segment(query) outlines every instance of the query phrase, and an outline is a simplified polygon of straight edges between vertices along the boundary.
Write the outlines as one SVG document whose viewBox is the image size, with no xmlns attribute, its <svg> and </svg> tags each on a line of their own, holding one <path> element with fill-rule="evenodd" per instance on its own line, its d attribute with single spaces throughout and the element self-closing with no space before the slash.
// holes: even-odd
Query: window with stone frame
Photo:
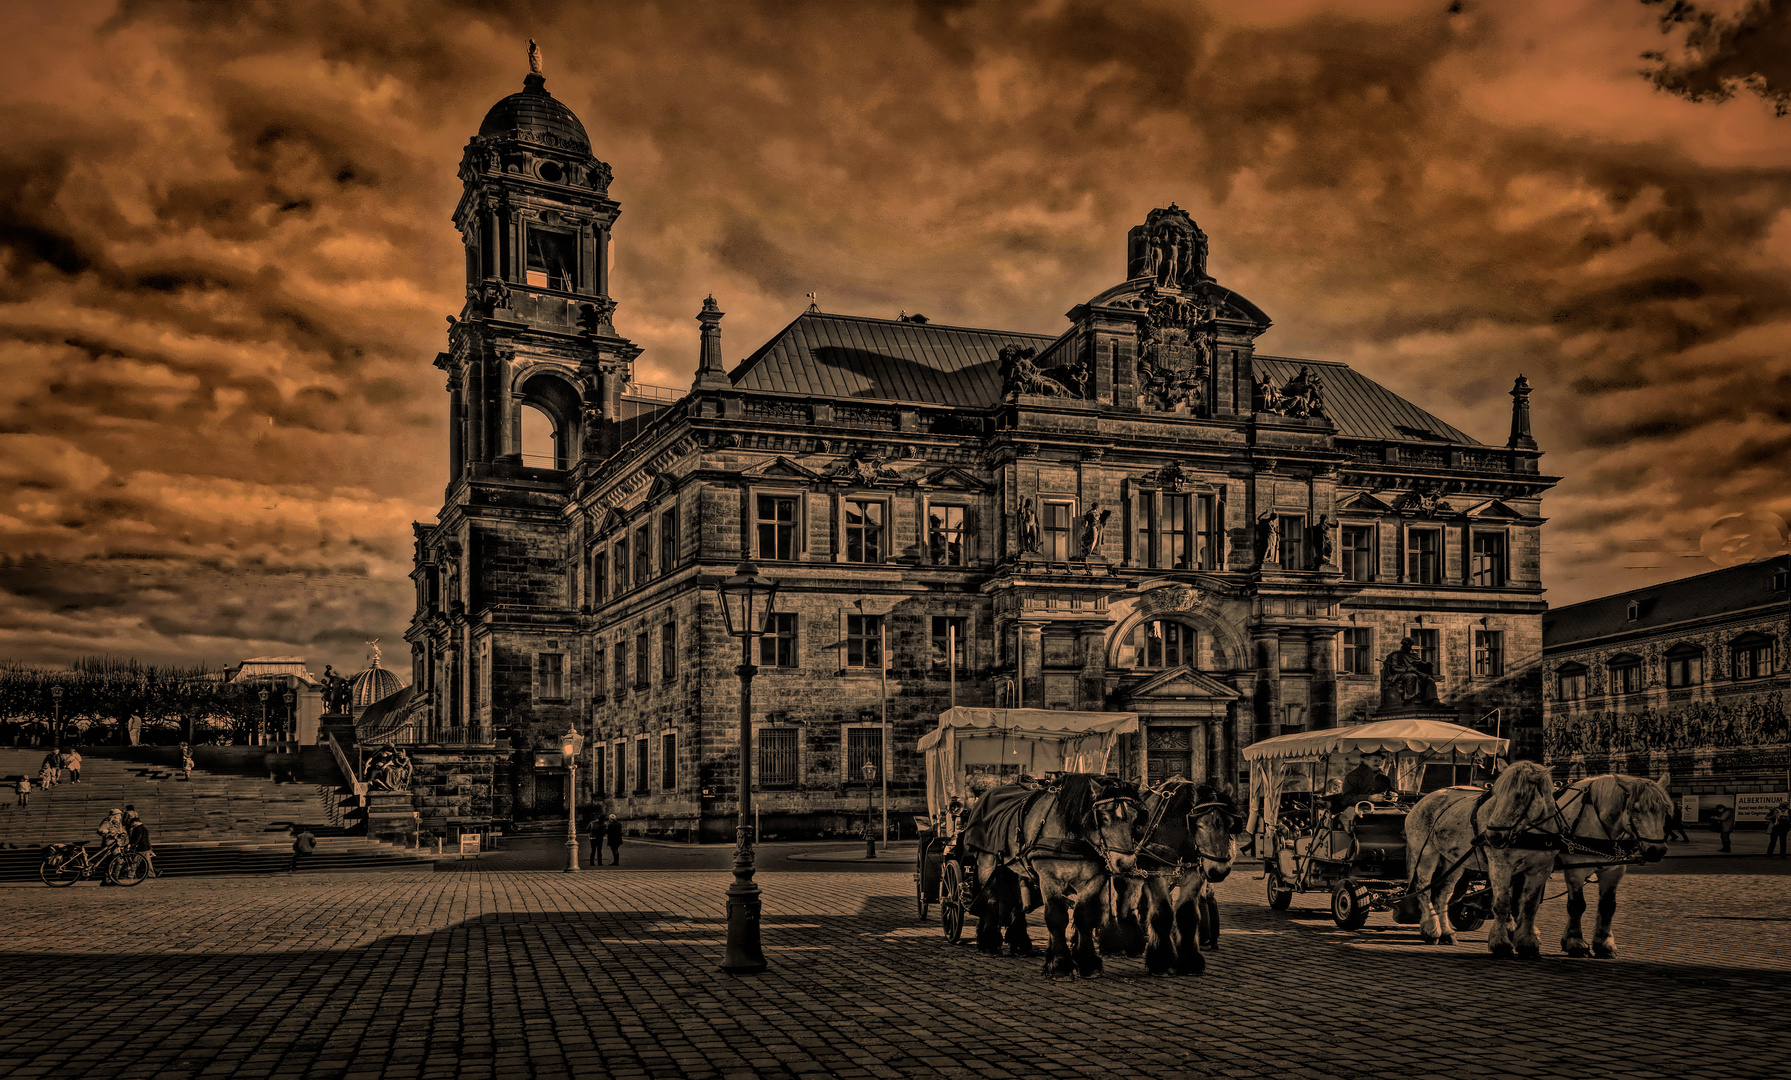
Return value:
<svg viewBox="0 0 1791 1080">
<path fill-rule="evenodd" d="M 764 633 L 758 637 L 759 654 L 758 665 L 763 667 L 797 668 L 797 615 L 790 613 L 773 613 L 767 614 Z"/>
<path fill-rule="evenodd" d="M 1644 689 L 1644 667 L 1641 657 L 1630 654 L 1620 654 L 1609 661 L 1608 667 L 1610 692 L 1614 694 L 1631 694 L 1639 692 Z"/>
<path fill-rule="evenodd" d="M 650 767 L 650 744 L 647 736 L 638 736 L 635 741 L 635 759 L 633 771 L 634 787 L 634 795 L 644 795 L 649 792 Z"/>
<path fill-rule="evenodd" d="M 1041 527 L 1041 555 L 1051 562 L 1067 562 L 1071 556 L 1071 540 L 1075 518 L 1075 502 L 1066 500 L 1047 500 L 1042 502 Z"/>
<path fill-rule="evenodd" d="M 668 793 L 674 792 L 678 789 L 677 776 L 677 768 L 676 733 L 672 731 L 661 732 L 660 741 L 660 791 Z"/>
<path fill-rule="evenodd" d="M 1132 501 L 1135 508 L 1133 549 L 1130 555 L 1134 565 L 1150 567 L 1157 565 L 1156 550 L 1156 504 L 1154 491 L 1144 490 L 1139 492 L 1136 499 Z"/>
<path fill-rule="evenodd" d="M 661 668 L 663 681 L 669 686 L 675 681 L 678 673 L 678 633 L 675 616 L 665 623 L 661 632 Z"/>
<path fill-rule="evenodd" d="M 1374 673 L 1373 628 L 1364 626 L 1348 626 L 1343 628 L 1341 635 L 1342 647 L 1341 673 L 1353 675 L 1370 675 Z"/>
<path fill-rule="evenodd" d="M 1435 528 L 1413 528 L 1407 532 L 1407 581 L 1416 584 L 1440 584 L 1442 580 L 1442 531 Z"/>
<path fill-rule="evenodd" d="M 1378 560 L 1375 542 L 1375 529 L 1372 525 L 1364 526 L 1345 525 L 1341 528 L 1342 564 L 1343 578 L 1350 581 L 1366 582 L 1375 580 Z"/>
<path fill-rule="evenodd" d="M 1221 547 L 1217 496 L 1209 494 L 1194 495 L 1190 504 L 1193 514 L 1194 546 L 1190 558 L 1190 567 L 1194 569 L 1221 569 L 1219 562 Z"/>
<path fill-rule="evenodd" d="M 1441 635 L 1439 630 L 1418 627 L 1409 629 L 1407 635 L 1413 639 L 1413 651 L 1419 660 L 1429 665 L 1432 672 L 1440 676 L 1441 672 Z"/>
<path fill-rule="evenodd" d="M 634 580 L 637 585 L 643 585 L 652 578 L 651 551 L 651 523 L 644 523 L 635 530 L 634 557 Z"/>
<path fill-rule="evenodd" d="M 799 729 L 792 727 L 761 727 L 756 730 L 757 745 L 757 781 L 760 788 L 790 788 L 797 785 L 799 777 Z"/>
<path fill-rule="evenodd" d="M 628 768 L 629 756 L 626 752 L 626 743 L 621 740 L 616 740 L 613 745 L 614 770 L 613 783 L 614 798 L 625 798 L 629 791 L 628 779 Z"/>
<path fill-rule="evenodd" d="M 635 645 L 635 659 L 636 663 L 635 678 L 635 685 L 637 689 L 647 689 L 650 685 L 649 652 L 649 642 L 650 634 L 644 630 L 637 633 Z"/>
<path fill-rule="evenodd" d="M 560 653 L 537 653 L 537 695 L 539 700 L 554 701 L 565 699 L 565 655 Z"/>
<path fill-rule="evenodd" d="M 1506 534 L 1502 532 L 1477 532 L 1472 535 L 1472 560 L 1470 580 L 1475 587 L 1502 588 L 1507 585 L 1507 553 Z"/>
<path fill-rule="evenodd" d="M 948 654 L 954 662 L 953 666 L 960 677 L 968 673 L 967 657 L 968 651 L 967 637 L 969 620 L 963 616 L 932 616 L 931 621 L 931 666 L 936 671 L 947 670 Z"/>
<path fill-rule="evenodd" d="M 1474 670 L 1477 677 L 1496 677 L 1504 675 L 1504 632 L 1495 630 L 1475 630 L 1474 635 Z"/>
<path fill-rule="evenodd" d="M 595 699 L 600 700 L 606 698 L 608 673 L 607 669 L 606 650 L 602 647 L 597 647 L 594 651 L 593 674 L 593 691 Z"/>
<path fill-rule="evenodd" d="M 1279 520 L 1279 540 L 1280 546 L 1278 557 L 1281 568 L 1285 570 L 1305 570 L 1307 566 L 1305 519 L 1304 515 L 1292 515 L 1282 514 L 1277 516 Z"/>
<path fill-rule="evenodd" d="M 572 234 L 528 224 L 525 228 L 525 247 L 526 255 L 525 284 L 532 286 L 550 288 L 565 291 L 573 291 L 577 262 L 576 258 L 577 240 Z"/>
<path fill-rule="evenodd" d="M 660 573 L 665 574 L 677 567 L 680 561 L 679 552 L 679 512 L 675 506 L 660 514 Z"/>
<path fill-rule="evenodd" d="M 613 550 L 613 564 L 615 589 L 617 596 L 626 593 L 630 587 L 629 573 L 630 569 L 628 540 L 625 534 L 616 541 Z"/>
<path fill-rule="evenodd" d="M 931 564 L 941 566 L 965 566 L 968 562 L 966 543 L 967 508 L 959 505 L 933 503 L 928 506 L 928 547 Z"/>
<path fill-rule="evenodd" d="M 1685 688 L 1704 683 L 1704 668 L 1705 654 L 1703 649 L 1688 643 L 1682 643 L 1667 650 L 1665 656 L 1666 684 L 1669 689 Z"/>
<path fill-rule="evenodd" d="M 615 644 L 613 656 L 613 690 L 619 700 L 626 697 L 628 685 L 626 677 L 626 647 L 624 639 L 618 639 Z"/>
<path fill-rule="evenodd" d="M 1134 625 L 1122 640 L 1118 666 L 1144 670 L 1160 670 L 1186 665 L 1191 667 L 1195 665 L 1196 632 L 1191 626 L 1172 620 L 1151 620 Z"/>
<path fill-rule="evenodd" d="M 1586 696 L 1588 670 L 1584 664 L 1569 663 L 1561 666 L 1557 671 L 1557 700 L 1565 702 L 1582 699 Z"/>
<path fill-rule="evenodd" d="M 880 669 L 883 663 L 882 648 L 883 618 L 878 615 L 847 615 L 846 653 L 846 668 Z"/>
<path fill-rule="evenodd" d="M 607 744 L 602 743 L 593 743 L 591 749 L 591 759 L 589 773 L 589 782 L 592 793 L 598 799 L 604 798 L 611 789 L 607 770 L 608 766 Z"/>
<path fill-rule="evenodd" d="M 1772 639 L 1760 633 L 1750 633 L 1737 638 L 1731 644 L 1731 670 L 1733 679 L 1742 680 L 1767 677 L 1774 673 L 1774 655 Z"/>
<path fill-rule="evenodd" d="M 1169 568 L 1184 569 L 1191 568 L 1193 554 L 1191 496 L 1184 494 L 1166 494 L 1162 496 L 1163 511 L 1160 548 L 1161 564 Z"/>
<path fill-rule="evenodd" d="M 887 554 L 885 529 L 888 505 L 883 499 L 850 498 L 843 501 L 844 561 L 856 563 L 882 563 Z"/>
<path fill-rule="evenodd" d="M 599 547 L 593 554 L 591 561 L 592 593 L 593 601 L 597 604 L 601 604 L 607 599 L 608 581 L 608 560 L 607 553 Z"/>
<path fill-rule="evenodd" d="M 774 495 L 760 494 L 755 497 L 755 522 L 758 558 L 762 560 L 792 560 L 798 557 L 798 498 L 794 495 Z"/>
<path fill-rule="evenodd" d="M 844 765 L 844 778 L 847 783 L 864 783 L 864 765 L 868 763 L 877 767 L 879 780 L 884 766 L 883 741 L 883 732 L 880 724 L 862 723 L 846 727 L 846 749 Z M 866 720 L 874 718 L 872 713 Z"/>
</svg>

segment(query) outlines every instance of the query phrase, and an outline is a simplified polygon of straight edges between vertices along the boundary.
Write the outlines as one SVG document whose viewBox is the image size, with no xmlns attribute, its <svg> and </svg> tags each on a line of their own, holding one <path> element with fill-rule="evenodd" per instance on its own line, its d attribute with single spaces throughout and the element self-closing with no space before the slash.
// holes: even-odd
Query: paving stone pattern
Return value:
<svg viewBox="0 0 1791 1080">
<path fill-rule="evenodd" d="M 1791 877 L 1707 874 L 1633 876 L 1623 887 L 1618 960 L 1493 960 L 1477 932 L 1453 949 L 1426 946 L 1383 914 L 1358 933 L 1334 928 L 1317 893 L 1299 897 L 1288 915 L 1268 912 L 1256 876 L 1242 870 L 1220 887 L 1227 936 L 1203 979 L 1149 978 L 1138 960 L 1111 959 L 1101 980 L 1045 980 L 1033 960 L 984 957 L 917 919 L 906 877 L 832 872 L 765 874 L 767 974 L 737 979 L 717 972 L 726 873 L 610 870 L 604 873 L 334 874 L 155 881 L 138 888 L 0 886 L 0 1073 L 9 1077 L 242 1078 L 754 1077 L 1063 1076 L 1394 1078 L 1783 1077 L 1791 1062 L 1783 1037 Z M 1551 898 L 1542 930 L 1550 954 L 1560 933 L 1563 901 Z"/>
</svg>

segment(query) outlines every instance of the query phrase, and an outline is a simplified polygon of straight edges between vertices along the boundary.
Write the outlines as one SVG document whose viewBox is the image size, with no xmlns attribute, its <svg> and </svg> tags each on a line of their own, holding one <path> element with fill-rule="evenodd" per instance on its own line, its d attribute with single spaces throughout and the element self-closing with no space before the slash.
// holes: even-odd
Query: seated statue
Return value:
<svg viewBox="0 0 1791 1080">
<path fill-rule="evenodd" d="M 1435 672 L 1429 663 L 1419 658 L 1413 647 L 1413 638 L 1402 638 L 1401 648 L 1384 659 L 1381 683 L 1381 708 L 1392 709 L 1413 705 L 1439 705 Z"/>
</svg>

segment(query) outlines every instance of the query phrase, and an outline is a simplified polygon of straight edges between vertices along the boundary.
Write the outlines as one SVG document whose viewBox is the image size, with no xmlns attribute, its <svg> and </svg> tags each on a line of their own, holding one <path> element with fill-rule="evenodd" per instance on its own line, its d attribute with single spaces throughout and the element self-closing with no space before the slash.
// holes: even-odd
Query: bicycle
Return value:
<svg viewBox="0 0 1791 1080">
<path fill-rule="evenodd" d="M 150 875 L 150 864 L 142 853 L 102 848 L 98 853 L 82 844 L 62 844 L 49 846 L 39 871 L 41 880 L 53 887 L 65 887 L 97 875 L 113 884 L 128 887 L 136 885 Z"/>
</svg>

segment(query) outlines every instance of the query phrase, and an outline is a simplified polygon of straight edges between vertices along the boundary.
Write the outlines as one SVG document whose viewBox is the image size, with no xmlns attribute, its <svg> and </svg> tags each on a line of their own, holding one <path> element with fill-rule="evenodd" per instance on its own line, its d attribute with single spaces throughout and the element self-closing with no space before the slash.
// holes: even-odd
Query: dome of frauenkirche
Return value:
<svg viewBox="0 0 1791 1080">
<path fill-rule="evenodd" d="M 562 103 L 545 90 L 543 77 L 531 73 L 525 80 L 525 89 L 502 99 L 492 106 L 481 123 L 478 134 L 482 137 L 503 136 L 517 131 L 526 135 L 544 135 L 549 137 L 548 142 L 570 149 L 577 149 L 589 152 L 590 146 L 588 135 L 580 120 Z"/>
</svg>

